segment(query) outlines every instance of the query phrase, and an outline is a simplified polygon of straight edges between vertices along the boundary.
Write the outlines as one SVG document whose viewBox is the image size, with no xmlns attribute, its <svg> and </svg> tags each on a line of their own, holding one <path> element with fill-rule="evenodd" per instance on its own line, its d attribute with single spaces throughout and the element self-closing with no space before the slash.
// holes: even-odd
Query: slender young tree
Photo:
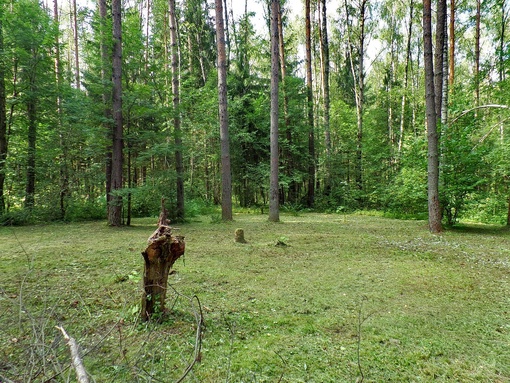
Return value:
<svg viewBox="0 0 510 383">
<path fill-rule="evenodd" d="M 5 68 L 4 51 L 3 25 L 4 5 L 4 0 L 0 1 L 0 216 L 4 214 L 5 210 L 5 202 L 4 191 L 6 167 L 7 151 L 8 147 L 7 142 L 7 132 L 6 109 L 6 100 L 5 77 L 6 72 Z"/>
<path fill-rule="evenodd" d="M 184 172 L 182 152 L 182 137 L 180 111 L 180 98 L 179 93 L 180 89 L 179 70 L 178 41 L 176 15 L 176 7 L 175 0 L 169 0 L 169 19 L 171 54 L 172 91 L 173 99 L 172 105 L 173 107 L 173 119 L 175 150 L 176 182 L 176 197 L 177 201 L 175 215 L 178 220 L 184 220 Z"/>
<path fill-rule="evenodd" d="M 227 97 L 227 63 L 226 52 L 225 33 L 223 15 L 223 0 L 215 0 L 217 48 L 218 54 L 218 91 L 219 109 L 220 131 L 221 170 L 222 186 L 222 220 L 227 221 L 232 220 L 232 192 L 231 169 L 230 159 L 229 136 Z"/>
<path fill-rule="evenodd" d="M 437 128 L 437 120 L 434 78 L 433 53 L 432 42 L 432 21 L 431 0 L 423 0 L 423 29 L 424 51 L 425 87 L 426 110 L 428 149 L 428 200 L 429 222 L 429 230 L 433 233 L 438 233 L 442 231 L 441 220 L 441 212 L 439 200 L 439 146 Z"/>
<path fill-rule="evenodd" d="M 121 0 L 112 0 L 113 41 L 112 84 L 112 104 L 114 125 L 113 127 L 111 181 L 111 198 L 108 207 L 108 223 L 112 226 L 120 226 L 122 223 L 122 198 L 118 193 L 122 187 L 123 178 L 122 174 L 123 168 L 123 125 L 122 102 L 122 12 L 122 4 Z"/>
<path fill-rule="evenodd" d="M 481 0 L 476 0 L 475 30 L 475 49 L 474 47 L 475 53 L 474 74 L 475 88 L 475 106 L 479 107 L 480 103 L 480 38 L 481 16 Z"/>
<path fill-rule="evenodd" d="M 279 43 L 278 16 L 280 4 L 280 0 L 271 0 L 270 16 L 271 50 L 271 101 L 270 124 L 270 180 L 269 203 L 269 221 L 278 223 L 279 219 L 279 157 L 278 132 L 279 104 L 278 98 L 279 80 Z"/>
</svg>

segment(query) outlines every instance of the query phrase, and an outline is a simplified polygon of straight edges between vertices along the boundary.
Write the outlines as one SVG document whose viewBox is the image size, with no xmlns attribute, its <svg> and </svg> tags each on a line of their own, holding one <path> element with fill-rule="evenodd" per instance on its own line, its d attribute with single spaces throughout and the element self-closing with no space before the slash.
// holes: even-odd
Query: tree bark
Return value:
<svg viewBox="0 0 510 383">
<path fill-rule="evenodd" d="M 456 12 L 455 11 L 456 5 L 455 0 L 450 0 L 450 13 L 449 36 L 449 84 L 450 90 L 454 90 L 453 89 L 455 78 L 455 16 Z"/>
<path fill-rule="evenodd" d="M 279 158 L 278 131 L 279 105 L 278 97 L 279 81 L 279 43 L 278 24 L 279 0 L 271 0 L 271 20 L 270 24 L 271 38 L 271 96 L 270 133 L 270 184 L 269 207 L 269 221 L 278 223 L 279 219 Z"/>
<path fill-rule="evenodd" d="M 175 153 L 175 164 L 177 177 L 176 182 L 176 217 L 179 221 L 184 219 L 184 172 L 182 152 L 182 137 L 180 113 L 180 99 L 179 92 L 180 88 L 179 73 L 178 40 L 177 33 L 176 10 L 175 0 L 169 0 L 169 6 L 170 10 L 169 15 L 170 38 L 171 50 L 172 91 L 173 99 L 172 105 L 173 107 L 173 123 L 174 131 Z"/>
<path fill-rule="evenodd" d="M 98 0 L 98 5 L 100 20 L 100 40 L 101 62 L 102 95 L 103 109 L 103 126 L 107 143 L 105 161 L 105 178 L 106 190 L 107 212 L 108 214 L 111 197 L 111 185 L 112 163 L 112 153 L 113 127 L 111 122 L 113 118 L 111 106 L 112 99 L 111 86 L 111 65 L 112 61 L 111 52 L 111 45 L 109 42 L 108 21 L 107 0 Z"/>
<path fill-rule="evenodd" d="M 320 39 L 322 70 L 322 88 L 324 108 L 323 122 L 324 124 L 324 143 L 326 151 L 325 174 L 325 193 L 329 194 L 331 186 L 331 159 L 332 149 L 330 129 L 330 89 L 329 80 L 330 76 L 329 47 L 327 21 L 327 15 L 326 0 L 321 0 L 321 7 L 322 15 L 321 20 L 322 24 L 321 28 Z"/>
<path fill-rule="evenodd" d="M 411 0 L 410 4 L 409 13 L 409 24 L 407 32 L 406 59 L 405 65 L 404 84 L 404 91 L 402 96 L 401 107 L 400 127 L 400 131 L 398 145 L 398 157 L 400 160 L 404 138 L 405 116 L 406 105 L 409 80 L 409 75 L 411 59 L 411 50 L 412 32 L 413 22 L 414 6 L 414 2 L 415 1 Z"/>
<path fill-rule="evenodd" d="M 227 221 L 232 220 L 232 195 L 231 172 L 229 137 L 229 128 L 227 100 L 227 65 L 226 52 L 225 33 L 223 15 L 223 0 L 215 0 L 216 16 L 216 28 L 218 59 L 218 91 L 219 109 L 220 131 L 221 165 L 222 189 L 222 220 Z"/>
<path fill-rule="evenodd" d="M 364 92 L 364 65 L 365 43 L 365 30 L 366 14 L 367 0 L 361 0 L 359 7 L 359 27 L 358 50 L 359 54 L 358 73 L 357 75 L 354 64 L 351 37 L 352 32 L 349 29 L 347 33 L 348 38 L 349 54 L 352 75 L 354 83 L 354 89 L 356 106 L 357 124 L 356 153 L 355 176 L 355 180 L 358 190 L 363 190 L 363 132 Z M 348 2 L 344 2 L 347 17 L 349 17 Z M 350 24 L 348 20 L 346 24 Z"/>
<path fill-rule="evenodd" d="M 436 21 L 436 30 L 434 70 L 435 92 L 435 99 L 436 117 L 437 121 L 441 121 L 441 115 L 443 104 L 443 95 L 444 73 L 444 49 L 446 40 L 445 35 L 446 17 L 447 13 L 446 0 L 437 0 Z"/>
<path fill-rule="evenodd" d="M 6 102 L 5 75 L 6 74 L 4 56 L 3 22 L 3 6 L 0 6 L 0 217 L 5 213 L 5 198 L 4 193 L 5 177 L 7 154 L 8 147 L 7 140 Z"/>
<path fill-rule="evenodd" d="M 80 73 L 79 50 L 79 36 L 77 16 L 77 4 L 76 0 L 72 0 L 73 25 L 73 31 L 74 35 L 73 37 L 74 41 L 75 57 L 75 80 L 77 89 L 80 90 L 81 86 Z"/>
<path fill-rule="evenodd" d="M 292 176 L 294 167 L 294 163 L 292 153 L 293 137 L 289 114 L 289 98 L 287 90 L 287 74 L 284 36 L 283 31 L 283 11 L 280 3 L 279 5 L 278 18 L 279 53 L 279 56 L 281 80 L 281 85 L 283 96 L 283 106 L 285 130 L 286 144 L 285 149 L 282 154 L 286 163 L 285 169 L 287 177 L 290 179 L 287 198 L 289 202 L 295 202 L 297 192 L 296 189 L 296 182 L 292 180 Z"/>
<path fill-rule="evenodd" d="M 112 147 L 111 193 L 111 198 L 108 207 L 108 224 L 112 226 L 120 226 L 122 222 L 122 198 L 118 193 L 122 188 L 123 176 L 122 178 L 123 164 L 123 125 L 122 102 L 122 41 L 121 0 L 112 0 L 112 7 L 113 31 L 113 47 L 112 84 L 113 82 L 112 93 L 113 119 L 114 121 Z"/>
<path fill-rule="evenodd" d="M 28 131 L 28 135 L 27 139 L 28 143 L 26 169 L 26 178 L 25 201 L 24 207 L 29 210 L 34 207 L 35 199 L 35 188 L 36 166 L 36 154 L 37 118 L 35 92 L 36 94 L 35 83 L 36 85 L 35 73 L 30 73 L 29 96 L 27 102 Z"/>
<path fill-rule="evenodd" d="M 438 187 L 439 181 L 439 162 L 438 149 L 437 118 L 434 79 L 433 54 L 432 41 L 431 0 L 423 0 L 423 28 L 424 50 L 425 88 L 427 129 L 428 147 L 428 200 L 429 222 L 429 230 L 433 233 L 438 233 L 442 231 L 441 222 L 441 213 L 439 201 L 439 191 Z"/>
<path fill-rule="evenodd" d="M 184 253 L 185 247 L 184 237 L 172 235 L 172 228 L 168 226 L 167 212 L 164 206 L 164 200 L 162 200 L 162 209 L 158 223 L 158 229 L 149 237 L 147 247 L 142 253 L 144 260 L 144 276 L 143 280 L 144 288 L 142 299 L 141 318 L 145 321 L 152 319 L 156 319 L 161 320 L 166 313 L 166 296 L 168 281 L 168 277 L 171 269 L 176 260 L 180 258 Z"/>
<path fill-rule="evenodd" d="M 308 134 L 308 152 L 309 156 L 308 173 L 308 186 L 307 203 L 308 207 L 313 207 L 315 196 L 315 149 L 314 126 L 313 99 L 312 69 L 311 26 L 311 0 L 305 0 L 305 24 L 306 54 L 305 60 L 306 70 L 307 105 L 307 120 L 309 133 Z"/>
<path fill-rule="evenodd" d="M 475 62 L 474 69 L 475 91 L 475 106 L 480 106 L 480 35 L 481 13 L 481 0 L 477 0 L 476 3 L 475 29 Z"/>
</svg>

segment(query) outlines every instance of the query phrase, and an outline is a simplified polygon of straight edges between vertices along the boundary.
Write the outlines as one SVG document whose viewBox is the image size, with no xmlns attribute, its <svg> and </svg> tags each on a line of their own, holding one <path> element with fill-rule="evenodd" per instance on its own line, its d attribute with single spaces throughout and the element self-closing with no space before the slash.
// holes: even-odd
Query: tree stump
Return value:
<svg viewBox="0 0 510 383">
<path fill-rule="evenodd" d="M 165 305 L 168 279 L 168 276 L 175 261 L 183 255 L 185 250 L 184 236 L 176 236 L 172 235 L 172 228 L 167 225 L 167 212 L 163 205 L 164 201 L 162 199 L 162 212 L 159 219 L 157 230 L 149 237 L 147 247 L 142 253 L 145 262 L 143 284 L 144 282 L 144 292 L 142 298 L 141 318 L 145 321 L 150 320 L 151 318 L 160 320 L 166 313 Z"/>
<path fill-rule="evenodd" d="M 235 242 L 238 243 L 246 243 L 246 241 L 244 235 L 244 230 L 240 228 L 239 228 L 235 230 Z"/>
</svg>

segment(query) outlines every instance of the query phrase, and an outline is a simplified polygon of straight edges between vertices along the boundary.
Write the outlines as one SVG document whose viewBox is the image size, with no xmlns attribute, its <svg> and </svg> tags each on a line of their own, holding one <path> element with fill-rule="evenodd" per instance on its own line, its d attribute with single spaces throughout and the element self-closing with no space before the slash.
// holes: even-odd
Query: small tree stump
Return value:
<svg viewBox="0 0 510 383">
<path fill-rule="evenodd" d="M 246 243 L 246 241 L 244 237 L 244 230 L 240 228 L 239 228 L 235 230 L 235 242 L 238 243 Z"/>
<path fill-rule="evenodd" d="M 156 315 L 159 320 L 166 313 L 165 306 L 168 278 L 171 269 L 176 260 L 184 254 L 185 248 L 184 237 L 171 235 L 172 228 L 165 224 L 168 222 L 165 208 L 160 216 L 158 229 L 149 237 L 147 247 L 142 253 L 145 262 L 143 283 L 144 285 L 144 291 L 142 299 L 141 319 L 147 321 Z"/>
</svg>

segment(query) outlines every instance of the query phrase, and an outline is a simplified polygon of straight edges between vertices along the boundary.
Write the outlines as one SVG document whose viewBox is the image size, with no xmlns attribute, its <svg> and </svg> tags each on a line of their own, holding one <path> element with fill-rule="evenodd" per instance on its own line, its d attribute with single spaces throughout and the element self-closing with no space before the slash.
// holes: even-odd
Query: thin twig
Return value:
<svg viewBox="0 0 510 383">
<path fill-rule="evenodd" d="M 287 363 L 286 361 L 279 353 L 275 352 L 275 354 L 279 357 L 282 362 L 284 366 L 284 369 L 283 369 L 279 379 L 278 382 L 279 383 L 281 383 L 284 376 L 287 365 Z"/>
<path fill-rule="evenodd" d="M 361 363 L 361 328 L 364 322 L 370 318 L 374 313 L 374 312 L 371 313 L 364 318 L 362 316 L 363 302 L 368 300 L 367 296 L 362 296 L 358 312 L 357 335 L 357 363 L 360 379 L 355 380 L 358 383 L 362 383 L 364 380 L 364 375 Z"/>
<path fill-rule="evenodd" d="M 192 303 L 194 299 L 197 301 L 199 311 L 195 311 L 195 318 L 197 322 L 197 326 L 195 342 L 195 347 L 194 356 L 192 362 L 188 366 L 184 372 L 180 379 L 179 379 L 174 383 L 181 383 L 193 368 L 196 362 L 200 360 L 201 358 L 202 335 L 203 317 L 203 313 L 200 300 L 199 300 L 198 296 L 194 295 L 190 300 Z"/>
</svg>

